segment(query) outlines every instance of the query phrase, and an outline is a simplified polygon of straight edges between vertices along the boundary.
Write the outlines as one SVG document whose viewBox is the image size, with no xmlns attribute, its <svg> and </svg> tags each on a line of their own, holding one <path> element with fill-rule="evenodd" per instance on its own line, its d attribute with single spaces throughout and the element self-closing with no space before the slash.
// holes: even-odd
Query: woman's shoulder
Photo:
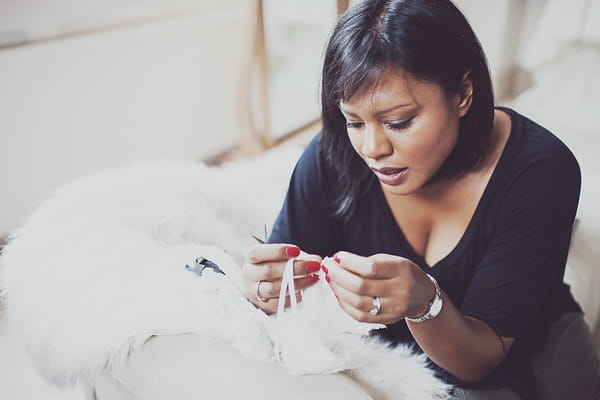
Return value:
<svg viewBox="0 0 600 400">
<path fill-rule="evenodd" d="M 322 134 L 319 130 L 311 139 L 304 149 L 302 153 L 298 162 L 299 165 L 304 168 L 313 168 L 318 167 L 321 162 L 322 157 L 321 150 L 321 140 Z"/>
<path fill-rule="evenodd" d="M 558 172 L 562 175 L 579 176 L 580 172 L 578 162 L 569 148 L 559 137 L 539 123 L 512 109 L 504 107 L 499 107 L 510 116 L 512 125 L 505 156 L 511 160 L 509 164 L 516 173 L 532 168 L 546 168 L 549 174 Z"/>
<path fill-rule="evenodd" d="M 498 167 L 494 174 L 490 201 L 492 207 L 511 213 L 516 209 L 526 209 L 533 212 L 543 204 L 550 203 L 563 206 L 572 210 L 576 210 L 581 186 L 581 173 L 578 162 L 571 151 L 558 137 L 538 123 L 512 109 L 502 109 L 510 115 L 512 123 L 510 135 Z"/>
<path fill-rule="evenodd" d="M 326 181 L 333 178 L 332 176 L 335 172 L 322 150 L 321 142 L 322 138 L 322 132 L 318 131 L 305 148 L 295 168 L 295 174 L 308 177 L 312 180 Z"/>
<path fill-rule="evenodd" d="M 330 165 L 321 149 L 321 132 L 317 132 L 304 149 L 295 167 L 293 172 L 291 185 L 305 192 L 317 193 L 321 196 L 328 198 L 332 196 L 330 187 L 330 183 L 335 181 L 335 174 L 334 170 Z"/>
</svg>

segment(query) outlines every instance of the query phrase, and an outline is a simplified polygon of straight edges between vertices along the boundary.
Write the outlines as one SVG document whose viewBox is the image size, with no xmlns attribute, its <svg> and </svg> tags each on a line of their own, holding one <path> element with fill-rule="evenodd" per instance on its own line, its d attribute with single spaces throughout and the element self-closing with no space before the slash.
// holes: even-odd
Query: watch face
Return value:
<svg viewBox="0 0 600 400">
<path fill-rule="evenodd" d="M 431 319 L 437 317 L 437 316 L 440 312 L 442 308 L 443 302 L 441 297 L 436 293 L 436 296 L 431 306 L 428 314 L 426 315 Z"/>
</svg>

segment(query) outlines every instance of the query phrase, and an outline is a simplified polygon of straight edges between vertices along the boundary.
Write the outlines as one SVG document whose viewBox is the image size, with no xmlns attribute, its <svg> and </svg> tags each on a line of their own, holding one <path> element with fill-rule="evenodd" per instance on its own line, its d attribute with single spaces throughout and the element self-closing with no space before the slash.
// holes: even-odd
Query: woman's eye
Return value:
<svg viewBox="0 0 600 400">
<path fill-rule="evenodd" d="M 411 123 L 414 118 L 415 117 L 412 117 L 404 121 L 396 123 L 386 123 L 386 125 L 389 129 L 394 130 L 401 130 L 407 128 Z"/>
<path fill-rule="evenodd" d="M 346 127 L 347 125 L 347 129 L 357 129 L 361 127 L 363 123 L 361 122 L 347 122 Z"/>
</svg>

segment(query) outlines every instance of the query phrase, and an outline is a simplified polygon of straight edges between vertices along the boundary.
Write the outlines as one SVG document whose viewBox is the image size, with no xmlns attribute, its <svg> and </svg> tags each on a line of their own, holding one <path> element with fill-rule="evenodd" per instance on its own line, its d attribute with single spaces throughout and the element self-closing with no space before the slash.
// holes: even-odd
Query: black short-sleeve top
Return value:
<svg viewBox="0 0 600 400">
<path fill-rule="evenodd" d="M 295 244 L 307 252 L 327 257 L 342 249 L 366 257 L 380 252 L 408 258 L 437 279 L 441 287 L 462 313 L 484 321 L 501 336 L 517 338 L 506 358 L 490 377 L 476 385 L 464 384 L 439 368 L 440 375 L 451 382 L 466 387 L 490 388 L 507 386 L 528 398 L 533 390 L 527 359 L 529 354 L 543 346 L 548 325 L 564 312 L 581 312 L 563 278 L 580 188 L 580 172 L 577 161 L 567 147 L 552 133 L 511 109 L 501 108 L 511 116 L 512 128 L 503 152 L 471 219 L 462 237 L 454 249 L 443 259 L 431 266 L 411 248 L 394 218 L 375 175 L 366 186 L 358 209 L 351 219 L 334 217 L 334 187 L 337 171 L 322 157 L 319 133 L 305 150 L 294 170 L 284 204 L 268 241 Z M 394 343 L 414 341 L 403 319 L 376 334 Z"/>
</svg>

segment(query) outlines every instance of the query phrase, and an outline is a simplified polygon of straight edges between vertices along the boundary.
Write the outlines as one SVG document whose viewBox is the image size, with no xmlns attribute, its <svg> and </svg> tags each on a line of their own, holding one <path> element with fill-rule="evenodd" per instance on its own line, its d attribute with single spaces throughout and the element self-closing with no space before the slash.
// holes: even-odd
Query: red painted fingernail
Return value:
<svg viewBox="0 0 600 400">
<path fill-rule="evenodd" d="M 319 271 L 319 270 L 321 267 L 320 263 L 315 261 L 311 261 L 307 263 L 306 268 L 306 272 L 310 273 L 313 272 Z"/>
<path fill-rule="evenodd" d="M 328 276 L 330 275 L 325 275 L 325 278 L 328 283 L 332 282 L 331 281 L 330 277 Z"/>
<path fill-rule="evenodd" d="M 325 273 L 326 274 L 330 273 L 329 272 L 328 268 L 326 266 L 322 265 L 321 268 Z"/>
<path fill-rule="evenodd" d="M 333 258 L 336 263 L 339 264 L 340 264 L 340 259 L 336 253 Z"/>
<path fill-rule="evenodd" d="M 300 249 L 297 247 L 287 247 L 285 251 L 287 256 L 292 257 L 298 257 L 300 253 Z"/>
<path fill-rule="evenodd" d="M 308 279 L 309 283 L 314 283 L 318 281 L 319 280 L 319 276 L 315 274 L 310 274 L 312 275 L 308 275 Z"/>
</svg>

